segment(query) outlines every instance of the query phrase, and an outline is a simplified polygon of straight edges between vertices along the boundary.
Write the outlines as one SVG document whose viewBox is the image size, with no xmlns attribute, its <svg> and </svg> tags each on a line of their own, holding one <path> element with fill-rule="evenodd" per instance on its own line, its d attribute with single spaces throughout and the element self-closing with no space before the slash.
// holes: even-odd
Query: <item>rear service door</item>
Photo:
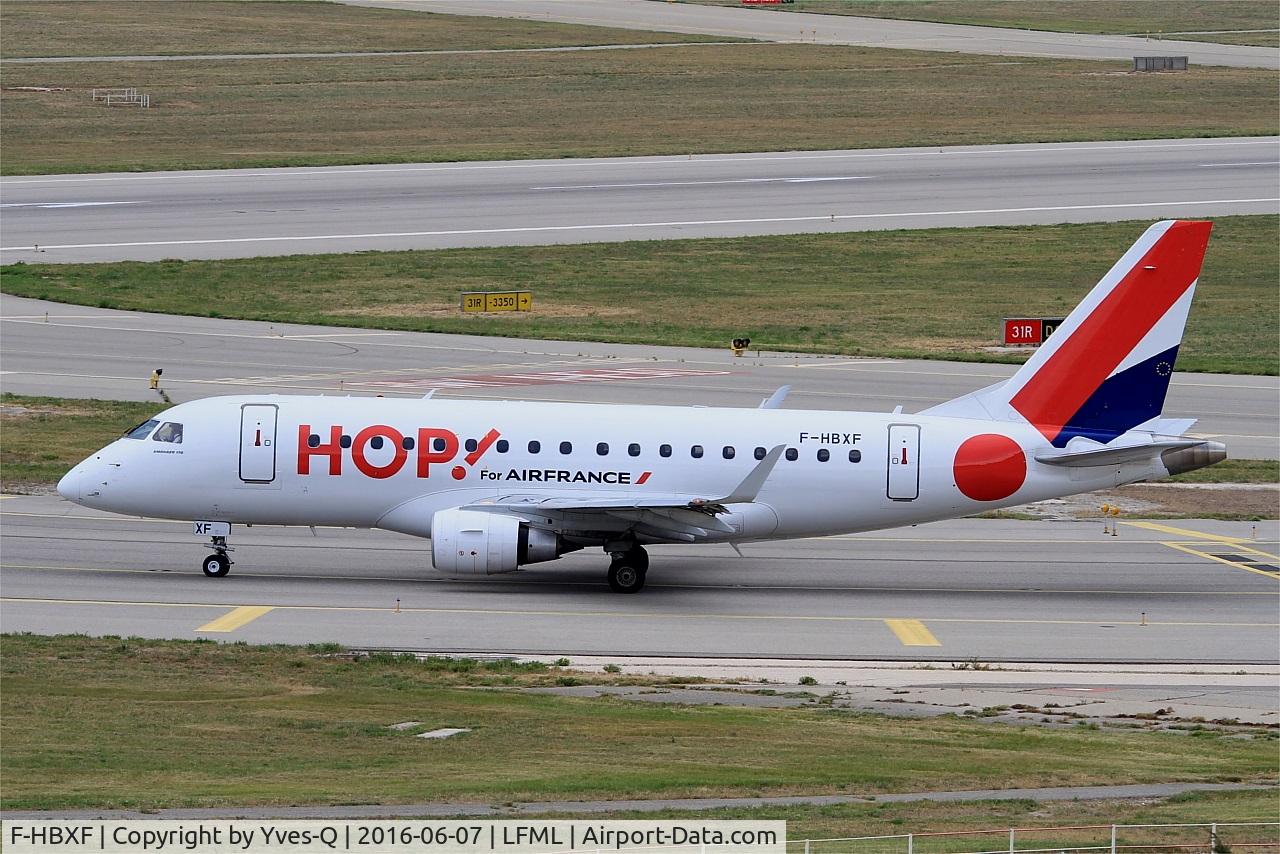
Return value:
<svg viewBox="0 0 1280 854">
<path fill-rule="evenodd" d="M 276 479 L 276 439 L 277 405 L 249 404 L 242 406 L 242 416 L 239 465 L 241 479 L 246 482 L 257 483 L 270 483 Z"/>
<path fill-rule="evenodd" d="M 888 498 L 899 501 L 915 500 L 919 495 L 919 463 L 920 427 L 916 425 L 895 424 L 889 426 L 887 490 Z"/>
</svg>

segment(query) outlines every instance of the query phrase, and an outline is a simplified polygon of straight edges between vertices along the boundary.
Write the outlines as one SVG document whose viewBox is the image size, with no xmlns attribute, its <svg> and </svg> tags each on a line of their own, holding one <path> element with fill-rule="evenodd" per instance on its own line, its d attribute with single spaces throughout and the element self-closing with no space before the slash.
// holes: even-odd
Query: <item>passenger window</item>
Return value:
<svg viewBox="0 0 1280 854">
<path fill-rule="evenodd" d="M 478 445 L 477 440 L 473 438 L 469 438 L 464 443 L 466 451 L 470 452 L 474 452 Z"/>
<path fill-rule="evenodd" d="M 767 454 L 766 448 L 762 447 L 756 447 L 754 450 L 754 458 L 757 460 L 763 460 Z"/>
<path fill-rule="evenodd" d="M 509 449 L 509 442 L 504 439 L 500 439 L 495 443 L 495 448 L 498 453 L 507 453 Z"/>
<path fill-rule="evenodd" d="M 384 437 L 380 435 L 376 435 L 370 438 L 369 444 L 372 449 L 377 450 L 382 449 L 384 442 Z"/>
<path fill-rule="evenodd" d="M 568 455 L 572 453 L 572 443 L 568 441 L 562 441 L 559 446 L 560 453 L 564 455 Z"/>
<path fill-rule="evenodd" d="M 352 443 L 352 437 L 348 435 L 342 435 L 340 439 L 340 446 L 345 449 L 351 447 Z"/>
<path fill-rule="evenodd" d="M 786 448 L 785 456 L 788 461 L 795 461 L 798 457 L 798 453 L 797 449 L 793 448 Z"/>
<path fill-rule="evenodd" d="M 314 448 L 319 447 L 321 440 L 319 434 L 309 434 L 307 442 L 308 447 Z"/>
<path fill-rule="evenodd" d="M 704 448 L 700 445 L 693 445 L 690 450 L 691 456 L 694 458 L 702 458 L 704 453 Z"/>
<path fill-rule="evenodd" d="M 159 423 L 158 420 L 153 419 L 144 422 L 129 430 L 123 434 L 123 438 L 138 439 L 145 439 Z"/>
<path fill-rule="evenodd" d="M 659 449 L 660 456 L 665 458 L 672 456 L 672 446 L 668 444 L 662 444 Z"/>
<path fill-rule="evenodd" d="M 166 422 L 156 432 L 152 438 L 154 441 L 181 444 L 183 436 L 183 424 L 172 422 Z"/>
<path fill-rule="evenodd" d="M 536 440 L 531 440 L 528 444 L 528 452 L 531 454 L 535 454 L 540 453 L 540 442 Z"/>
<path fill-rule="evenodd" d="M 848 458 L 850 463 L 857 463 L 861 461 L 861 454 L 860 450 L 855 449 L 849 451 Z"/>
<path fill-rule="evenodd" d="M 408 451 L 413 449 L 415 445 L 415 440 L 409 436 L 404 436 L 401 443 L 404 450 Z"/>
<path fill-rule="evenodd" d="M 722 450 L 722 454 L 725 460 L 729 460 L 733 459 L 736 453 L 735 448 L 731 446 L 725 446 Z"/>
<path fill-rule="evenodd" d="M 818 450 L 817 455 L 817 460 L 820 462 L 827 462 L 830 458 L 830 453 L 828 449 L 824 448 Z"/>
<path fill-rule="evenodd" d="M 639 456 L 641 452 L 641 446 L 637 443 L 631 443 L 628 447 L 628 454 L 633 457 Z"/>
<path fill-rule="evenodd" d="M 596 453 L 601 456 L 606 456 L 609 452 L 609 447 L 607 443 L 601 442 L 596 445 Z"/>
<path fill-rule="evenodd" d="M 435 437 L 432 442 L 433 450 L 438 453 L 444 451 L 446 447 L 446 442 L 444 438 L 440 437 Z"/>
</svg>

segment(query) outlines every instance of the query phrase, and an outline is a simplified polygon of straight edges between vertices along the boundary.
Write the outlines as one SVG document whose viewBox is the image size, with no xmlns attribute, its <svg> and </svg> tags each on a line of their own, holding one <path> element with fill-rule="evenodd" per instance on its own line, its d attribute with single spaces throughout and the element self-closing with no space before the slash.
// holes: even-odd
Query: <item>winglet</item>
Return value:
<svg viewBox="0 0 1280 854">
<path fill-rule="evenodd" d="M 776 390 L 770 397 L 763 399 L 758 408 L 761 409 L 779 409 L 791 389 L 791 385 L 783 385 Z"/>
<path fill-rule="evenodd" d="M 734 503 L 749 503 L 753 502 L 785 450 L 786 445 L 777 445 L 768 452 L 765 456 L 733 491 L 729 496 L 709 503 L 709 504 L 722 505 Z"/>
</svg>

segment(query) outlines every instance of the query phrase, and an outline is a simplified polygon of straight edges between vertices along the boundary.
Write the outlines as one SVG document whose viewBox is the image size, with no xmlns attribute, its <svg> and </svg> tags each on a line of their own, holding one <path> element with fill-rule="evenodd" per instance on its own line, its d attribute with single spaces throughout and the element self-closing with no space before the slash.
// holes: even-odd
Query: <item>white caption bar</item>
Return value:
<svg viewBox="0 0 1280 854">
<path fill-rule="evenodd" d="M 372 819 L 319 821 L 176 821 L 167 820 L 3 821 L 3 847 L 7 854 L 45 854 L 65 852 L 224 854 L 331 854 L 335 852 L 369 854 L 416 852 L 439 854 L 575 854 L 614 852 L 657 854 L 664 852 L 696 852 L 708 854 L 785 854 L 786 821 L 540 821 L 536 820 L 402 821 Z"/>
</svg>

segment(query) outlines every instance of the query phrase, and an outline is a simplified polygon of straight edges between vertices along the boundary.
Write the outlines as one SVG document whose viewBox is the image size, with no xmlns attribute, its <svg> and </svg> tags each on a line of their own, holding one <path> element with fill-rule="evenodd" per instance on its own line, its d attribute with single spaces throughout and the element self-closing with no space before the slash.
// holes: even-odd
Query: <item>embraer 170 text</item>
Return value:
<svg viewBox="0 0 1280 854">
<path fill-rule="evenodd" d="M 645 583 L 648 544 L 720 542 L 730 544 L 891 528 L 1079 493 L 1198 468 L 1225 459 L 1223 445 L 1185 436 L 1194 419 L 1163 419 L 1161 412 L 1212 225 L 1208 222 L 1166 221 L 1152 225 L 1013 378 L 915 414 L 780 410 L 781 393 L 750 410 L 645 406 L 299 396 L 226 396 L 189 402 L 168 409 L 80 463 L 57 485 L 61 496 L 86 506 L 130 515 L 197 520 L 196 533 L 210 536 L 213 552 L 202 563 L 207 576 L 227 575 L 230 524 L 374 527 L 431 538 L 434 568 L 450 576 L 504 573 L 593 545 L 610 555 L 608 582 L 618 592 L 638 592 Z"/>
</svg>

